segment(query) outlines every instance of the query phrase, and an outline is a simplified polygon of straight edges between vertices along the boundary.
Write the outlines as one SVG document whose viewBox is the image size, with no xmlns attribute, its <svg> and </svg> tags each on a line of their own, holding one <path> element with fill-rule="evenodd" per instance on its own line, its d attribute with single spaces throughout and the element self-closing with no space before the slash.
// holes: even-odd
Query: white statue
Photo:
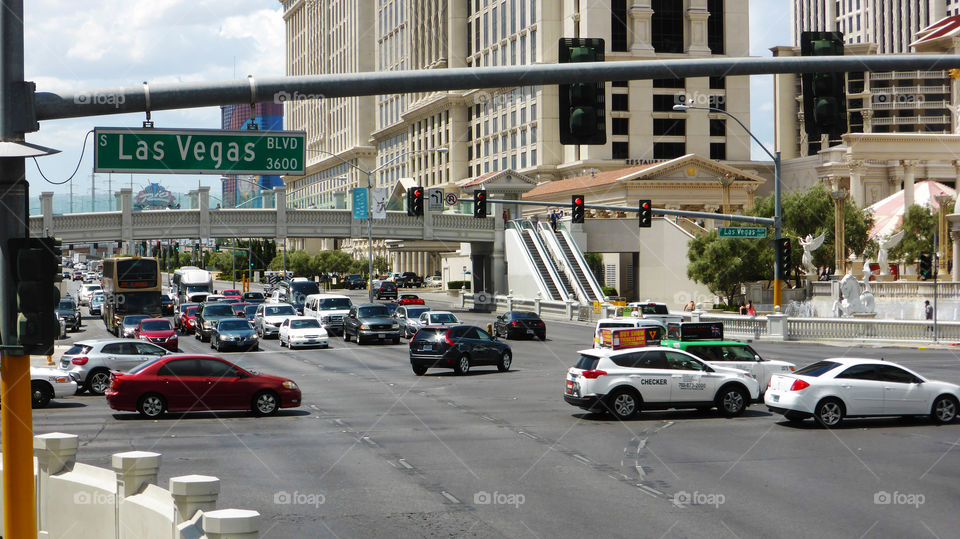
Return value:
<svg viewBox="0 0 960 539">
<path fill-rule="evenodd" d="M 868 290 L 861 293 L 860 284 L 850 271 L 839 281 L 840 289 L 844 299 L 841 304 L 842 311 L 844 316 L 849 316 L 860 313 L 874 313 L 875 303 L 872 293 Z M 865 276 L 867 280 L 872 273 L 867 266 L 865 269 Z"/>
<path fill-rule="evenodd" d="M 805 239 L 803 238 L 798 238 L 799 242 L 803 249 L 803 253 L 801 263 L 808 274 L 815 274 L 817 270 L 813 263 L 812 252 L 822 246 L 823 242 L 824 242 L 826 231 L 816 238 L 813 238 L 811 234 L 808 234 Z"/>
<path fill-rule="evenodd" d="M 889 275 L 889 265 L 887 261 L 888 257 L 888 251 L 898 245 L 904 236 L 905 230 L 902 230 L 888 238 L 880 239 L 879 244 L 878 263 L 880 266 L 880 275 Z"/>
</svg>

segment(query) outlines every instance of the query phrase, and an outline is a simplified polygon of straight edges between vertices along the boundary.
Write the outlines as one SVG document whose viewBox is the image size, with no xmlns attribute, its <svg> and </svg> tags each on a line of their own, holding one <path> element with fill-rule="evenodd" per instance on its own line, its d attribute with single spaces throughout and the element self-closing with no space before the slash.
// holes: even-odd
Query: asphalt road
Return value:
<svg viewBox="0 0 960 539">
<path fill-rule="evenodd" d="M 410 371 L 406 345 L 358 345 L 333 338 L 331 349 L 289 351 L 270 339 L 258 353 L 224 353 L 224 357 L 296 380 L 303 390 L 304 406 L 264 419 L 241 413 L 191 413 L 146 421 L 131 413 L 112 413 L 102 397 L 79 395 L 34 412 L 35 432 L 68 432 L 80 435 L 79 461 L 109 468 L 111 453 L 135 449 L 162 452 L 161 486 L 172 476 L 197 473 L 218 476 L 222 483 L 218 507 L 254 508 L 262 513 L 263 538 L 341 537 L 525 537 L 953 537 L 960 525 L 960 512 L 956 512 L 960 423 L 939 427 L 920 419 L 847 420 L 841 428 L 825 432 L 809 421 L 794 427 L 756 404 L 738 419 L 684 411 L 650 412 L 629 423 L 584 413 L 562 401 L 563 376 L 579 349 L 589 347 L 593 331 L 584 325 L 549 321 L 547 342 L 513 341 L 514 366 L 507 374 L 480 367 L 463 378 L 438 369 L 418 378 Z M 765 356 L 804 364 L 829 356 L 881 357 L 900 362 L 932 377 L 960 383 L 958 354 L 951 351 L 896 348 L 851 348 L 812 344 L 757 343 L 754 347 Z M 107 336 L 100 321 L 87 317 L 82 333 L 70 334 L 70 339 Z M 213 350 L 188 336 L 180 338 L 182 351 L 207 353 Z M 464 320 L 485 325 L 492 316 L 463 313 Z M 354 292 L 355 301 L 365 301 L 365 292 Z"/>
</svg>

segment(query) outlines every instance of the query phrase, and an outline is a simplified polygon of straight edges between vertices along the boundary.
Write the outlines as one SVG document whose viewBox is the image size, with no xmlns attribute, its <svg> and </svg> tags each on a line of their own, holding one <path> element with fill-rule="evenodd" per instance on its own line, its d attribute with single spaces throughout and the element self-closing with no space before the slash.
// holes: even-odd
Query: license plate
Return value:
<svg viewBox="0 0 960 539">
<path fill-rule="evenodd" d="M 378 336 L 379 339 L 381 339 L 385 338 L 385 334 L 383 333 L 379 333 Z"/>
<path fill-rule="evenodd" d="M 773 402 L 779 402 L 779 400 L 780 396 L 777 394 L 771 394 L 771 399 L 772 397 Z"/>
<path fill-rule="evenodd" d="M 534 333 L 535 332 L 531 329 L 527 329 L 526 332 L 529 335 L 533 335 Z"/>
<path fill-rule="evenodd" d="M 424 345 L 421 348 L 422 351 L 432 351 L 433 349 L 432 345 L 428 344 Z"/>
</svg>

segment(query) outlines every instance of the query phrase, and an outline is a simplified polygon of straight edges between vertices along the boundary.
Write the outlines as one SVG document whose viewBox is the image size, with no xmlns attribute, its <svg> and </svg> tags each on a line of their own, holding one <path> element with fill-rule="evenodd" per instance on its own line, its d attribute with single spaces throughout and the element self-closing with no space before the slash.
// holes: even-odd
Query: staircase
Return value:
<svg viewBox="0 0 960 539">
<path fill-rule="evenodd" d="M 550 295 L 550 299 L 556 301 L 561 301 L 564 299 L 561 294 L 560 290 L 554 282 L 546 265 L 550 261 L 545 261 L 537 248 L 532 235 L 533 231 L 529 229 L 522 229 L 520 233 L 521 238 L 530 256 Z"/>
</svg>

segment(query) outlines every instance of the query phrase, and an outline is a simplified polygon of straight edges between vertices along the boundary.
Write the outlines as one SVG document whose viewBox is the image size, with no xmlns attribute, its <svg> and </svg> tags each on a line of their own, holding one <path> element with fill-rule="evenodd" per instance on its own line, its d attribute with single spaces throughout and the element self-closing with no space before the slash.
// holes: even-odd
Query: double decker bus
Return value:
<svg viewBox="0 0 960 539">
<path fill-rule="evenodd" d="M 115 334 L 119 333 L 118 327 L 125 315 L 146 314 L 155 317 L 161 317 L 161 298 L 162 284 L 158 260 L 154 258 L 132 257 L 124 258 L 111 258 L 103 260 L 103 269 L 102 286 L 104 294 L 104 305 L 102 311 L 102 317 L 108 330 Z"/>
</svg>

